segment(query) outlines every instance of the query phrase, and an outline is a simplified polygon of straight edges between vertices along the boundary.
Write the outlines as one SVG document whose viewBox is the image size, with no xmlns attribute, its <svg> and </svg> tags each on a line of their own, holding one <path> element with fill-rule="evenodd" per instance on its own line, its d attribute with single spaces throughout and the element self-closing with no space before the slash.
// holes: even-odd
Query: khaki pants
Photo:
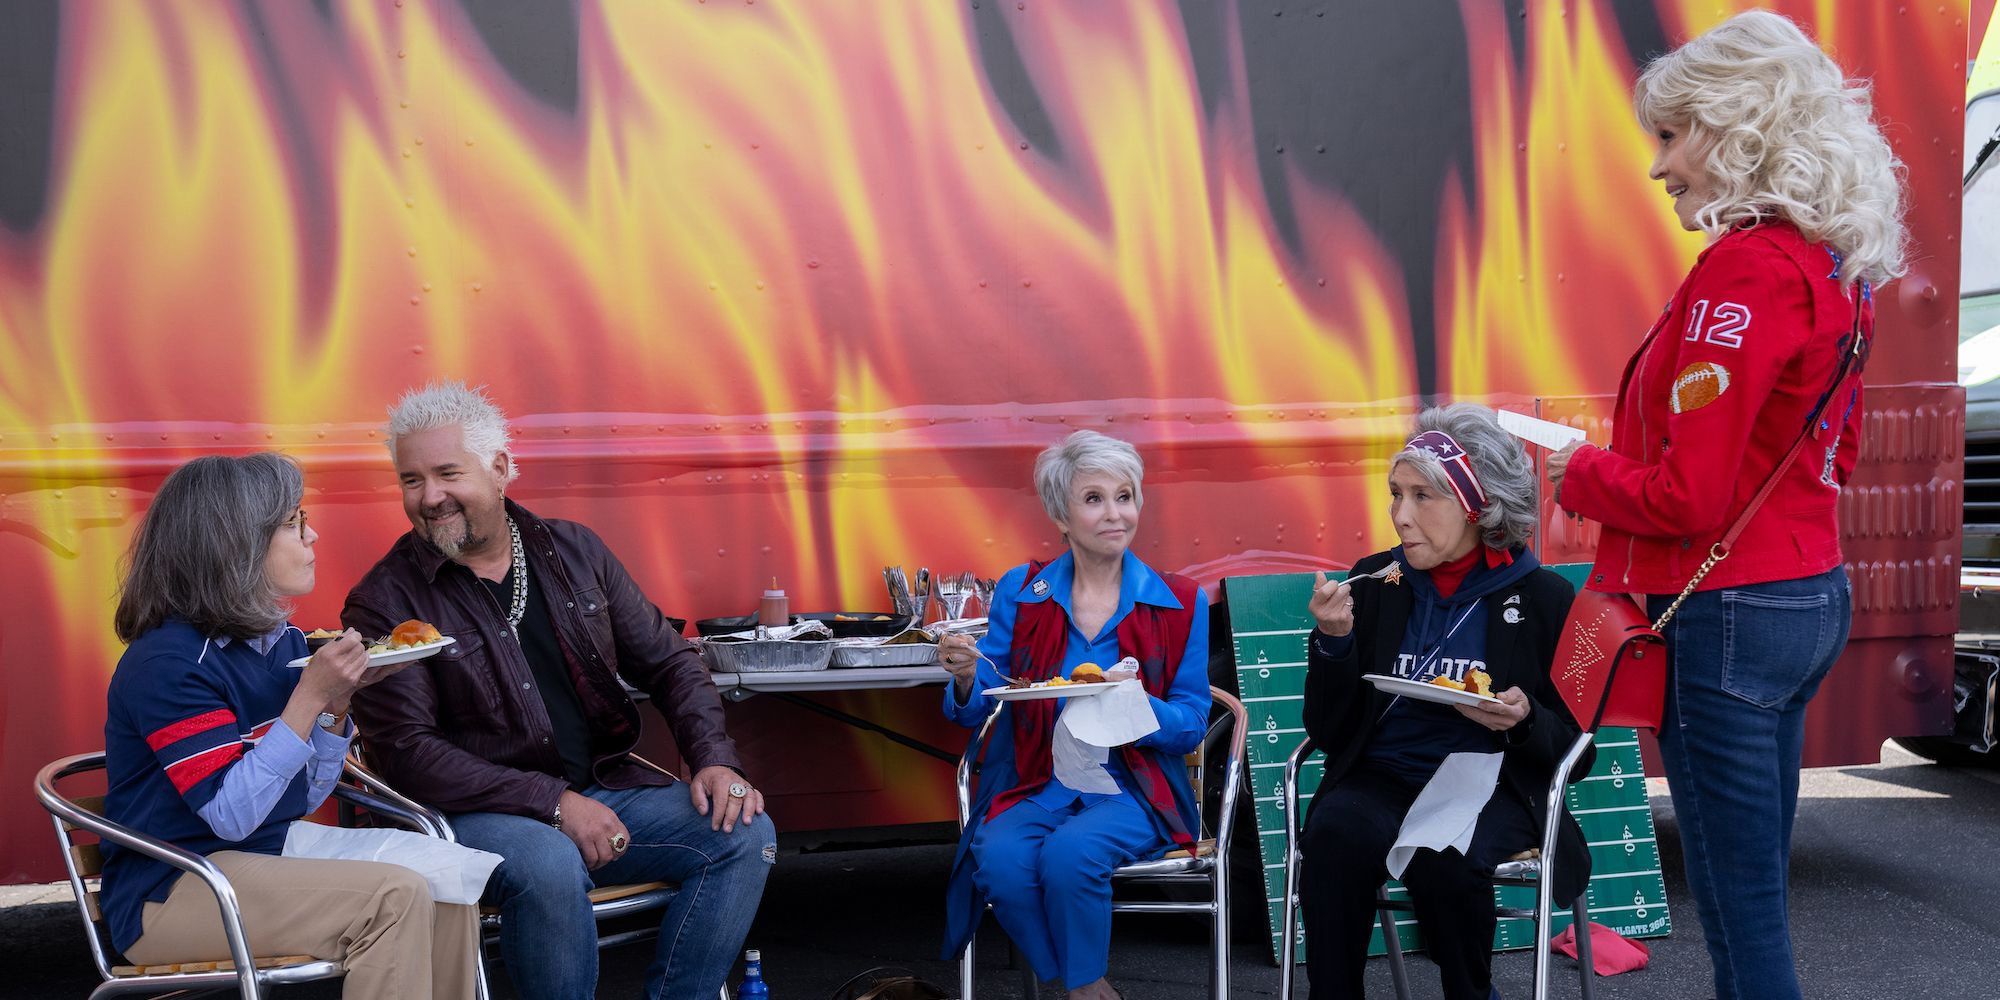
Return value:
<svg viewBox="0 0 2000 1000">
<path fill-rule="evenodd" d="M 302 954 L 340 963 L 347 969 L 344 997 L 467 1000 L 473 997 L 477 915 L 475 907 L 433 903 L 426 880 L 410 869 L 379 862 L 291 858 L 226 850 L 208 856 L 234 886 L 250 948 L 256 957 Z M 166 964 L 230 959 L 216 898 L 199 878 L 185 874 L 176 882 L 166 902 L 144 904 L 142 936 L 125 954 L 138 964 Z"/>
</svg>

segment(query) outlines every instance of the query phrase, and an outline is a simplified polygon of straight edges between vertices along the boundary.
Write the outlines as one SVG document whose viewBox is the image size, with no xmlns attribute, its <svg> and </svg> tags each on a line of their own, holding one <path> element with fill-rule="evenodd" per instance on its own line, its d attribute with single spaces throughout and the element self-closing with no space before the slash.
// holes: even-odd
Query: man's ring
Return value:
<svg viewBox="0 0 2000 1000">
<path fill-rule="evenodd" d="M 629 845 L 628 839 L 623 833 L 612 835 L 609 840 L 610 846 L 614 853 L 623 853 Z"/>
<path fill-rule="evenodd" d="M 740 782 L 732 782 L 728 787 L 727 791 L 730 797 L 738 799 L 746 798 L 748 791 L 747 786 Z"/>
</svg>

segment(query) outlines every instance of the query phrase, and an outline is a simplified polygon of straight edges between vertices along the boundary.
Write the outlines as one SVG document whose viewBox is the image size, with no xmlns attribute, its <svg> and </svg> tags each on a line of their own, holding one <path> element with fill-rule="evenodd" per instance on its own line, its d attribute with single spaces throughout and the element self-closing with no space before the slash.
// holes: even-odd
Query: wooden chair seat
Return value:
<svg viewBox="0 0 2000 1000">
<path fill-rule="evenodd" d="M 594 888 L 587 893 L 592 906 L 674 887 L 674 883 L 656 881 L 654 882 L 625 884 Z M 498 907 L 482 905 L 481 910 L 482 915 L 496 915 L 500 912 Z"/>
<path fill-rule="evenodd" d="M 232 960 L 148 965 L 128 965 L 112 966 L 113 977 L 122 978 L 156 975 L 220 972 L 233 972 L 237 966 Z M 311 956 L 291 955 L 255 959 L 255 968 L 268 969 L 289 967 L 324 961 Z"/>
<path fill-rule="evenodd" d="M 1193 857 L 1208 857 L 1213 856 L 1215 852 L 1216 842 L 1214 838 L 1208 838 L 1196 842 Z M 1184 859 L 1190 857 L 1190 852 L 1186 849 L 1176 849 L 1164 855 L 1164 859 Z"/>
</svg>

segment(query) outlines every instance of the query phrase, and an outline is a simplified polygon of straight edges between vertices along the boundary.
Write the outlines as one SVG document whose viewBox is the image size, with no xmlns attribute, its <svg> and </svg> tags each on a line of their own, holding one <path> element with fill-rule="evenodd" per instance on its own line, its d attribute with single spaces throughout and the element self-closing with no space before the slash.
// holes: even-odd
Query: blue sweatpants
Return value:
<svg viewBox="0 0 2000 1000">
<path fill-rule="evenodd" d="M 1032 801 L 1020 801 L 980 827 L 971 846 L 974 884 L 992 904 L 997 919 L 1042 981 L 1058 981 L 1067 989 L 1079 988 L 1105 976 L 1110 936 L 1111 903 L 1110 874 L 1117 866 L 1158 855 L 1165 848 L 1145 807 L 1127 793 L 1086 803 L 1080 799 L 1054 811 Z"/>
</svg>

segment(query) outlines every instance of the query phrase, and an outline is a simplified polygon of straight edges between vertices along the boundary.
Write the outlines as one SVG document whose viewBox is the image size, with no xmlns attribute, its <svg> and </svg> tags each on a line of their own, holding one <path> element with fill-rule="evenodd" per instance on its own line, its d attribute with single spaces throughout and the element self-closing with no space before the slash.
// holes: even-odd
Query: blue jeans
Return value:
<svg viewBox="0 0 2000 1000">
<path fill-rule="evenodd" d="M 1787 916 L 1787 871 L 1798 796 L 1805 708 L 1846 644 L 1851 620 L 1851 595 L 1843 569 L 1811 577 L 1697 593 L 1687 601 L 1667 628 L 1671 680 L 1659 741 L 1682 839 L 1686 872 L 1713 965 L 1717 1000 L 1792 1000 L 1800 997 Z M 1654 595 L 1649 610 L 1657 617 L 1672 599 Z"/>
<path fill-rule="evenodd" d="M 614 790 L 593 785 L 582 793 L 616 811 L 633 841 L 624 855 L 593 872 L 586 869 L 578 848 L 564 833 L 535 818 L 493 813 L 460 813 L 449 818 L 460 843 L 505 857 L 488 883 L 481 902 L 501 908 L 501 952 L 518 993 L 531 1000 L 588 1000 L 596 995 L 598 956 L 596 925 L 586 893 L 595 886 L 668 880 L 680 886 L 662 918 L 655 958 L 646 975 L 643 995 L 651 1000 L 716 996 L 754 917 L 775 853 L 775 830 L 767 815 L 727 833 L 710 829 L 710 819 L 694 811 L 687 784 Z"/>
</svg>

